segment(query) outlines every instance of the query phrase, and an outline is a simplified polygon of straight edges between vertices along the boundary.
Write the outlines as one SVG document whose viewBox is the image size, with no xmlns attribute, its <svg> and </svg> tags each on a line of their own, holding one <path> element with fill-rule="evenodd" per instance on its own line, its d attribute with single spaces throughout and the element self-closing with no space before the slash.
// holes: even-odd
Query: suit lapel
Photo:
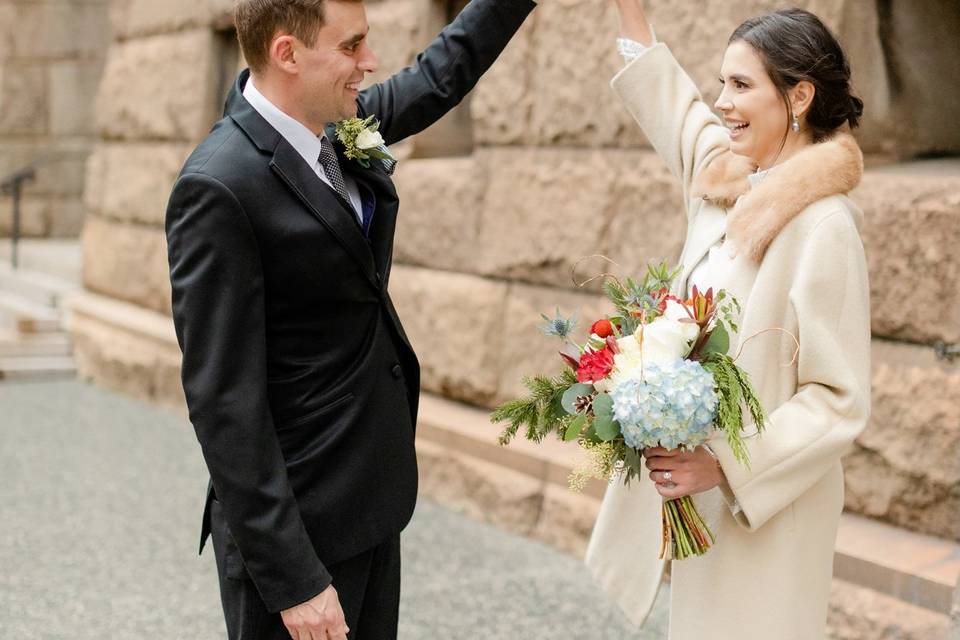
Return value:
<svg viewBox="0 0 960 640">
<path fill-rule="evenodd" d="M 369 231 L 369 242 L 374 258 L 377 271 L 383 283 L 388 281 L 392 258 L 393 239 L 395 231 L 398 199 L 395 188 L 390 177 L 385 173 L 374 168 L 364 168 L 359 163 L 343 156 L 345 149 L 336 137 L 334 125 L 329 125 L 326 130 L 327 137 L 334 142 L 334 148 L 338 156 L 341 170 L 355 180 L 363 191 L 365 186 L 374 197 L 374 211 L 373 218 Z M 372 163 L 380 162 L 374 159 Z"/>
<path fill-rule="evenodd" d="M 364 237 L 352 207 L 346 203 L 318 177 L 291 145 L 282 139 L 277 146 L 271 164 L 271 168 L 299 198 L 305 206 L 331 233 L 358 263 L 365 274 L 375 286 L 378 286 L 374 260 L 370 246 Z"/>
</svg>

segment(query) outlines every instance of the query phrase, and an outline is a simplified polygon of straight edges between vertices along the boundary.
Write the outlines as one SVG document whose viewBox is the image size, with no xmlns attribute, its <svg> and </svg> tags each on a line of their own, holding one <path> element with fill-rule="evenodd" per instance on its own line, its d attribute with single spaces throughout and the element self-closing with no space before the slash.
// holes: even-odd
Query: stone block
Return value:
<svg viewBox="0 0 960 640">
<path fill-rule="evenodd" d="M 399 163 L 394 177 L 401 203 L 397 230 L 395 259 L 400 262 L 432 268 L 476 273 L 481 256 L 477 246 L 479 231 L 480 213 L 486 181 L 486 167 L 473 157 L 438 159 L 411 159 Z"/>
<path fill-rule="evenodd" d="M 48 236 L 52 238 L 77 238 L 82 231 L 85 212 L 82 199 L 78 197 L 52 199 L 50 203 Z"/>
<path fill-rule="evenodd" d="M 14 55 L 14 30 L 10 28 L 2 28 L 0 31 L 0 66 L 6 60 Z M 0 25 L 12 25 L 16 24 L 17 6 L 10 2 L 0 3 Z"/>
<path fill-rule="evenodd" d="M 562 345 L 558 338 L 543 335 L 538 328 L 544 323 L 541 313 L 553 317 L 557 307 L 564 316 L 576 315 L 579 320 L 574 332 L 574 340 L 582 344 L 591 323 L 610 310 L 605 300 L 598 295 L 553 288 L 537 287 L 515 283 L 510 286 L 505 313 L 507 320 L 500 347 L 499 387 L 496 399 L 498 403 L 524 395 L 528 392 L 521 382 L 523 377 L 535 374 L 558 375 L 565 366 L 557 353 Z"/>
<path fill-rule="evenodd" d="M 45 237 L 49 232 L 50 200 L 45 197 L 26 196 L 21 199 L 20 208 L 20 235 L 24 237 Z M 0 196 L 0 235 L 10 237 L 12 228 L 12 200 L 10 196 Z"/>
<path fill-rule="evenodd" d="M 74 309 L 70 324 L 70 330 L 74 353 L 80 378 L 133 397 L 139 398 L 181 413 L 185 413 L 185 401 L 180 380 L 180 351 L 175 339 L 160 340 L 144 331 L 144 325 L 166 321 L 169 325 L 171 339 L 173 334 L 172 320 L 168 318 L 154 318 L 149 312 L 114 302 L 94 299 L 92 303 L 99 311 Z M 81 294 L 81 298 L 90 298 L 89 294 Z"/>
<path fill-rule="evenodd" d="M 597 150 L 548 149 L 495 149 L 478 153 L 480 160 L 488 166 L 489 182 L 482 212 L 480 237 L 481 269 L 484 274 L 558 287 L 574 287 L 571 270 L 582 258 L 622 248 L 623 240 L 612 239 L 609 233 L 614 218 L 625 210 L 621 201 L 626 191 L 620 184 L 622 172 L 632 172 L 635 160 L 632 154 Z"/>
<path fill-rule="evenodd" d="M 832 583 L 828 616 L 827 637 L 831 640 L 930 640 L 945 637 L 949 617 L 845 581 L 835 579 Z"/>
<path fill-rule="evenodd" d="M 24 2 L 14 3 L 15 13 L 12 24 L 16 25 L 12 32 L 12 57 L 24 60 L 62 60 L 68 58 L 102 58 L 110 39 L 108 13 L 104 2 Z"/>
<path fill-rule="evenodd" d="M 197 141 L 203 138 L 220 115 L 221 108 L 219 90 L 221 85 L 219 57 L 221 46 L 211 29 L 201 29 L 172 34 L 160 35 L 114 44 L 110 50 L 96 101 L 97 127 L 103 137 L 127 139 L 159 139 Z"/>
<path fill-rule="evenodd" d="M 595 497 L 573 492 L 569 488 L 547 484 L 544 491 L 542 511 L 536 527 L 532 533 L 533 537 L 580 558 L 584 557 L 597 515 L 600 503 Z"/>
<path fill-rule="evenodd" d="M 367 76 L 364 83 L 364 87 L 383 81 L 398 71 L 409 65 L 435 34 L 427 30 L 431 10 L 435 4 L 424 0 L 395 0 L 366 5 L 366 13 L 370 30 L 366 39 L 378 58 L 379 67 L 376 72 Z"/>
<path fill-rule="evenodd" d="M 84 259 L 83 264 L 83 283 L 88 290 L 163 313 L 169 314 L 171 309 L 171 296 L 164 229 L 111 221 L 95 216 L 87 216 L 81 238 Z"/>
<path fill-rule="evenodd" d="M 932 350 L 916 347 L 885 345 L 881 343 L 875 349 L 872 389 L 873 406 L 870 423 L 858 439 L 855 448 L 844 460 L 846 483 L 846 507 L 852 511 L 883 520 L 908 529 L 960 541 L 960 436 L 960 374 L 947 364 L 933 362 Z"/>
<path fill-rule="evenodd" d="M 420 477 L 419 494 L 435 501 L 446 507 L 465 514 L 475 519 L 521 535 L 530 535 L 538 524 L 543 500 L 543 483 L 524 474 L 507 469 L 501 466 L 458 454 L 454 451 L 418 440 L 417 447 Z"/>
<path fill-rule="evenodd" d="M 168 0 L 164 2 L 156 2 L 149 0 L 124 0 L 116 9 L 112 18 L 114 33 L 117 38 L 126 39 L 203 27 L 223 28 L 232 25 L 232 0 Z"/>
<path fill-rule="evenodd" d="M 512 109 L 515 104 L 530 104 L 530 135 L 536 144 L 595 147 L 642 146 L 644 139 L 638 128 L 609 87 L 609 81 L 624 64 L 615 48 L 615 39 L 618 32 L 615 5 L 601 0 L 566 0 L 546 3 L 538 7 L 530 54 L 532 65 L 529 99 L 516 96 L 504 102 L 505 111 L 499 119 L 513 117 Z"/>
<path fill-rule="evenodd" d="M 533 144 L 535 140 L 530 124 L 534 97 L 531 88 L 535 72 L 533 57 L 534 49 L 533 35 L 541 7 L 528 18 L 493 65 L 483 76 L 469 98 L 469 105 L 473 128 L 474 144 L 479 145 L 510 145 Z"/>
<path fill-rule="evenodd" d="M 49 131 L 55 136 L 88 136 L 94 133 L 94 113 L 93 108 L 97 89 L 103 68 L 102 60 L 68 61 L 51 63 L 48 68 L 49 78 Z"/>
<path fill-rule="evenodd" d="M 0 67 L 0 135 L 43 135 L 47 133 L 49 111 L 47 77 L 44 66 L 39 64 L 14 63 L 8 62 Z"/>
<path fill-rule="evenodd" d="M 477 151 L 471 184 L 487 184 L 479 228 L 480 273 L 554 286 L 575 288 L 571 272 L 580 259 L 596 254 L 605 255 L 616 264 L 605 269 L 598 259 L 579 265 L 577 274 L 587 277 L 607 271 L 621 276 L 644 273 L 647 263 L 678 259 L 685 231 L 681 190 L 656 154 L 645 151 L 591 151 L 560 149 L 500 149 Z M 448 184 L 462 184 L 469 176 L 457 176 L 453 167 L 433 177 L 440 185 L 433 190 L 445 189 Z M 472 270 L 469 262 L 457 270 Z"/>
<path fill-rule="evenodd" d="M 613 157 L 618 166 L 611 196 L 613 213 L 612 221 L 605 233 L 604 254 L 618 264 L 609 266 L 606 270 L 621 277 L 626 276 L 642 277 L 649 265 L 665 261 L 676 265 L 682 248 L 686 230 L 685 204 L 679 182 L 669 171 L 658 155 L 653 152 L 629 152 Z"/>
<path fill-rule="evenodd" d="M 901 169 L 866 171 L 862 184 L 850 195 L 865 211 L 865 223 L 862 233 L 870 270 L 873 335 L 915 342 L 960 341 L 960 256 L 955 249 L 960 243 L 960 178 L 956 175 L 927 175 L 908 166 Z"/>
<path fill-rule="evenodd" d="M 164 221 L 166 207 L 172 187 L 187 156 L 192 149 L 189 145 L 174 143 L 118 143 L 104 142 L 96 147 L 87 164 L 85 200 L 90 211 L 100 216 L 161 227 Z"/>
<path fill-rule="evenodd" d="M 498 346 L 504 338 L 507 285 L 473 276 L 399 266 L 392 269 L 391 294 L 410 340 L 420 359 L 423 388 L 453 398 L 481 404 L 490 400 L 496 392 L 501 368 L 498 358 L 501 352 Z"/>
</svg>

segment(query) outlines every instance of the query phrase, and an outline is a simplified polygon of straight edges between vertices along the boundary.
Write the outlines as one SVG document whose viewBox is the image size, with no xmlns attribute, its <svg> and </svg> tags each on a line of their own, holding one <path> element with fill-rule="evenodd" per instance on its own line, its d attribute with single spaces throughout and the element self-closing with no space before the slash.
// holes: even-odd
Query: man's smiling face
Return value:
<svg viewBox="0 0 960 640">
<path fill-rule="evenodd" d="M 299 71 L 301 108 L 309 121 L 308 126 L 319 131 L 325 124 L 356 116 L 356 102 L 359 92 L 359 86 L 367 73 L 373 73 L 377 68 L 379 62 L 365 39 L 369 29 L 362 2 L 329 0 L 325 4 L 324 24 L 318 32 L 313 47 L 308 47 L 298 40 L 294 46 Z"/>
</svg>

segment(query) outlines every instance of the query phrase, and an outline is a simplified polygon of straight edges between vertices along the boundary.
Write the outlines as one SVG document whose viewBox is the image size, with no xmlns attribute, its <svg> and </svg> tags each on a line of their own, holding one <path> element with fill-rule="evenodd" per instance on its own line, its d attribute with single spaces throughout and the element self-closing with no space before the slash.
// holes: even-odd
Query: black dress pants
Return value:
<svg viewBox="0 0 960 640">
<path fill-rule="evenodd" d="M 347 637 L 351 640 L 395 640 L 397 636 L 401 568 L 400 557 L 400 537 L 398 532 L 381 544 L 352 558 L 326 567 L 332 577 L 350 632 Z M 221 597 L 229 640 L 290 640 L 290 636 L 282 622 L 280 614 L 268 612 L 249 576 L 231 577 L 226 576 L 225 546 L 228 532 L 217 501 L 211 507 L 211 535 L 219 577 Z"/>
</svg>

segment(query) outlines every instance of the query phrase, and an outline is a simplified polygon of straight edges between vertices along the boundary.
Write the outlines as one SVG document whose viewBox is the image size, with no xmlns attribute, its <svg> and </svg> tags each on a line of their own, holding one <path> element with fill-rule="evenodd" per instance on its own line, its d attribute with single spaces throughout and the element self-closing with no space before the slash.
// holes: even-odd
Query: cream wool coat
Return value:
<svg viewBox="0 0 960 640">
<path fill-rule="evenodd" d="M 707 555 L 676 562 L 672 566 L 670 633 L 671 640 L 816 640 L 824 637 L 836 533 L 843 504 L 843 479 L 840 459 L 866 424 L 870 403 L 870 330 L 867 268 L 858 229 L 863 214 L 844 194 L 858 183 L 862 172 L 862 155 L 850 136 L 843 134 L 803 150 L 771 171 L 751 190 L 746 176 L 754 167 L 728 151 L 729 135 L 664 44 L 654 45 L 621 71 L 611 84 L 683 187 L 688 225 L 677 291 L 684 291 L 691 271 L 714 244 L 727 234 L 726 248 L 736 256 L 722 286 L 741 302 L 740 334 L 732 337 L 731 355 L 749 338 L 737 363 L 747 371 L 769 418 L 766 432 L 747 441 L 752 465 L 749 470 L 737 463 L 722 437 L 711 440 L 729 484 L 694 497 L 718 539 Z M 646 618 L 661 581 L 664 561 L 659 561 L 661 498 L 645 476 L 626 488 L 618 481 L 607 490 L 587 553 L 587 564 L 599 583 L 638 625 Z M 780 331 L 759 332 L 778 326 L 799 340 L 799 354 L 793 339 Z M 734 499 L 742 510 L 733 516 Z"/>
</svg>

